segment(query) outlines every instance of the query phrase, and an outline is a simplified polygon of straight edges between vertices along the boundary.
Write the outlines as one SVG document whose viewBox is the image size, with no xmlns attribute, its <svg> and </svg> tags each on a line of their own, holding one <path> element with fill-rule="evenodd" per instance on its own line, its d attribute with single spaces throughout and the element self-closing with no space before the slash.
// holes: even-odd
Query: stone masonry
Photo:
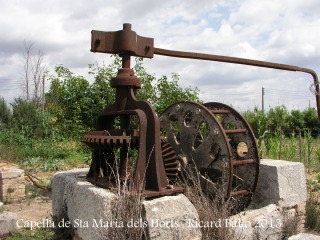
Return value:
<svg viewBox="0 0 320 240">
<path fill-rule="evenodd" d="M 25 184 L 24 171 L 14 166 L 12 166 L 5 164 L 1 164 L 0 162 L 0 201 L 5 202 L 9 202 L 16 201 L 24 199 L 25 195 Z"/>
</svg>

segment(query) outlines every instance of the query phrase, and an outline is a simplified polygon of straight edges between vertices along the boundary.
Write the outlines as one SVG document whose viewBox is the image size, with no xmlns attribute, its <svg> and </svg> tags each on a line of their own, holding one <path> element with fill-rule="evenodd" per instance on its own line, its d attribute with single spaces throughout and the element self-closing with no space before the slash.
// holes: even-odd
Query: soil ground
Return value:
<svg viewBox="0 0 320 240">
<path fill-rule="evenodd" d="M 42 193 L 38 196 L 32 199 L 27 199 L 20 202 L 15 202 L 5 205 L 8 210 L 17 214 L 17 220 L 21 220 L 21 222 L 34 221 L 40 221 L 44 219 L 52 219 L 52 207 L 51 192 L 47 191 Z"/>
<path fill-rule="evenodd" d="M 6 203 L 3 207 L 4 209 L 17 214 L 17 220 L 20 220 L 21 225 L 26 222 L 34 221 L 38 222 L 44 219 L 48 219 L 52 220 L 52 207 L 51 190 L 43 190 L 39 188 L 34 185 L 29 181 L 27 181 L 26 186 L 26 195 L 24 200 L 17 201 Z M 42 174 L 35 174 L 39 177 L 47 181 L 51 178 L 52 174 L 46 172 L 45 176 Z"/>
</svg>

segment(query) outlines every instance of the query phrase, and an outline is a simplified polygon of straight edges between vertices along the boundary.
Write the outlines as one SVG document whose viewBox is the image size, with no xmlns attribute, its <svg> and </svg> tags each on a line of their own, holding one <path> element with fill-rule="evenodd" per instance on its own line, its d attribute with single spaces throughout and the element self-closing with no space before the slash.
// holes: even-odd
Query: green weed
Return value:
<svg viewBox="0 0 320 240">
<path fill-rule="evenodd" d="M 52 171 L 63 170 L 81 165 L 88 164 L 91 154 L 89 150 L 82 145 L 78 139 L 75 140 L 71 139 L 59 139 L 54 137 L 42 139 L 35 139 L 27 138 L 22 134 L 18 134 L 6 129 L 0 129 L 0 158 L 17 164 L 29 171 L 45 171 L 43 172 Z"/>
<path fill-rule="evenodd" d="M 26 229 L 21 230 L 23 231 L 19 231 L 17 230 L 12 232 L 7 239 L 8 240 L 41 240 L 45 239 L 47 240 L 51 240 L 55 239 L 54 236 L 54 232 L 52 229 L 48 228 L 45 228 L 41 229 L 32 229 L 34 230 Z"/>
</svg>

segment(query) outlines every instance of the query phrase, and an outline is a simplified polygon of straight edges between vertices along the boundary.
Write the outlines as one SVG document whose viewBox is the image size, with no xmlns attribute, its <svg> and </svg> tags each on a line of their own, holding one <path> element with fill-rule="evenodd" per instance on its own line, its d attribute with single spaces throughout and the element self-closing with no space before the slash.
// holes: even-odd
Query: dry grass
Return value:
<svg viewBox="0 0 320 240">
<path fill-rule="evenodd" d="M 308 197 L 306 204 L 306 225 L 308 228 L 317 232 L 320 232 L 320 208 L 319 193 L 310 191 L 309 190 Z"/>
<path fill-rule="evenodd" d="M 282 228 L 281 239 L 288 239 L 289 237 L 294 235 L 298 233 L 299 227 L 301 224 L 301 223 L 303 216 L 298 211 L 298 207 L 297 207 L 293 209 L 283 209 L 283 224 Z"/>
<path fill-rule="evenodd" d="M 115 227 L 108 229 L 107 236 L 106 234 L 105 239 L 134 239 L 138 240 L 142 239 L 146 239 L 146 226 L 147 228 L 146 222 L 142 216 L 143 212 L 143 204 L 142 206 L 143 199 L 140 194 L 136 193 L 130 194 L 127 192 L 119 192 L 117 195 L 117 199 L 113 202 L 112 209 L 112 214 L 111 221 L 114 221 L 120 223 L 121 227 Z"/>
<path fill-rule="evenodd" d="M 225 240 L 235 239 L 235 233 L 234 229 L 229 227 L 225 226 L 225 220 L 229 217 L 231 210 L 232 205 L 231 201 L 225 199 L 224 192 L 222 188 L 223 184 L 218 187 L 221 189 L 216 189 L 217 194 L 214 198 L 207 193 L 209 192 L 204 192 L 201 187 L 200 178 L 201 176 L 194 170 L 190 168 L 184 169 L 184 173 L 179 182 L 185 189 L 185 194 L 191 202 L 195 207 L 198 213 L 200 222 L 204 223 L 209 223 L 213 222 L 218 225 L 207 227 L 201 227 L 202 239 L 210 239 Z"/>
</svg>

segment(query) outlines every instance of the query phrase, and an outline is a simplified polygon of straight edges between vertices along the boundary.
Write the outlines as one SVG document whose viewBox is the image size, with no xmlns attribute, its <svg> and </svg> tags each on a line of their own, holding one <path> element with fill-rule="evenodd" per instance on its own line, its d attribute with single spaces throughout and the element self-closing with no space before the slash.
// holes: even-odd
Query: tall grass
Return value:
<svg viewBox="0 0 320 240">
<path fill-rule="evenodd" d="M 301 162 L 305 165 L 307 173 L 307 177 L 308 195 L 306 205 L 306 227 L 315 231 L 320 232 L 320 194 L 319 196 L 320 188 L 320 137 L 312 137 L 310 130 L 305 130 L 302 134 L 296 135 L 293 133 L 288 137 L 278 132 L 272 136 L 272 134 L 265 134 L 260 141 L 260 153 L 262 158 L 280 159 L 291 161 Z M 315 175 L 316 175 L 317 179 L 312 179 L 310 178 Z"/>
<path fill-rule="evenodd" d="M 266 159 L 280 159 L 290 161 L 302 162 L 308 170 L 320 171 L 320 137 L 313 137 L 309 131 L 304 131 L 304 138 L 293 133 L 288 137 L 279 131 L 273 134 L 269 133 L 264 134 L 260 141 L 259 149 L 260 153 L 260 157 Z"/>
</svg>

